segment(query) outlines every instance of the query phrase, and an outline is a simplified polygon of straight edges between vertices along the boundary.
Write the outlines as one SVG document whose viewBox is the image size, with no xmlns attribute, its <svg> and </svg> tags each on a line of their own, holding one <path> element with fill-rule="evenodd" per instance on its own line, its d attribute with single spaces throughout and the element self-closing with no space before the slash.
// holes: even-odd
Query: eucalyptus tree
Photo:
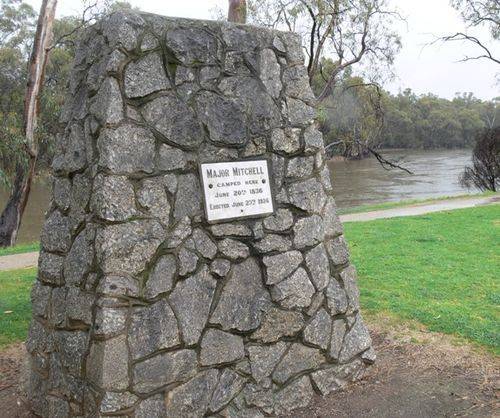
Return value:
<svg viewBox="0 0 500 418">
<path fill-rule="evenodd" d="M 390 10 L 387 0 L 255 0 L 249 3 L 249 16 L 251 23 L 298 32 L 303 35 L 307 69 L 311 85 L 316 76 L 324 80 L 320 89 L 315 91 L 318 103 L 322 102 L 331 94 L 346 70 L 357 68 L 358 74 L 377 82 L 385 75 L 390 72 L 390 68 L 401 46 L 400 38 L 393 28 L 394 21 L 402 18 L 396 11 Z M 324 64 L 326 59 L 330 60 L 327 68 Z"/>
<path fill-rule="evenodd" d="M 247 5 L 246 0 L 228 0 L 228 21 L 238 23 L 246 23 L 247 13 Z"/>
<path fill-rule="evenodd" d="M 36 134 L 41 93 L 43 86 L 45 74 L 45 69 L 52 40 L 52 29 L 56 11 L 57 0 L 43 0 L 39 14 L 26 76 L 27 82 L 24 97 L 24 101 L 22 133 L 23 138 L 22 144 L 26 154 L 26 163 L 20 162 L 15 163 L 15 174 L 12 192 L 0 217 L 0 246 L 12 246 L 16 241 L 23 214 L 26 207 L 35 171 L 38 153 L 38 140 Z M 16 38 L 11 36 L 10 41 Z M 21 8 L 26 7 L 21 4 Z"/>
</svg>

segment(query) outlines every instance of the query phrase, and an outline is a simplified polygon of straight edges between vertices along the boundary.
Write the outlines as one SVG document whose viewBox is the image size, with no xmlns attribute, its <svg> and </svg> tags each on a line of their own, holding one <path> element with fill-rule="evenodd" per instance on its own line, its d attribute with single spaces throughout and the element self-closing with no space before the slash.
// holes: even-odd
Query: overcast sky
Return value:
<svg viewBox="0 0 500 418">
<path fill-rule="evenodd" d="M 473 92 L 478 98 L 487 99 L 500 96 L 500 84 L 496 83 L 496 74 L 500 72 L 499 65 L 485 60 L 471 61 L 464 63 L 457 62 L 467 53 L 473 55 L 475 51 L 465 44 L 457 42 L 427 45 L 439 36 L 465 30 L 457 12 L 449 6 L 449 0 L 391 0 L 395 6 L 408 21 L 397 26 L 402 39 L 403 47 L 396 60 L 394 70 L 397 78 L 384 87 L 395 93 L 408 87 L 419 94 L 430 92 L 443 97 L 452 98 L 456 92 Z M 212 17 L 211 10 L 217 6 L 225 8 L 228 0 L 128 0 L 128 2 L 144 11 L 165 15 L 206 19 Z M 59 0 L 58 16 L 81 13 L 81 2 L 77 0 Z M 500 41 L 493 45 L 486 30 L 474 33 L 481 39 L 488 40 L 488 44 L 500 55 Z M 38 10 L 41 0 L 26 0 Z"/>
</svg>

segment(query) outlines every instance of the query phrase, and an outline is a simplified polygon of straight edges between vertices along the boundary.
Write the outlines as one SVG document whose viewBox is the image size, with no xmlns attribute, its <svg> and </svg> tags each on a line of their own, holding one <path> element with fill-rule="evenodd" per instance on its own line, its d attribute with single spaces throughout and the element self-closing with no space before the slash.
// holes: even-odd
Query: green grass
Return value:
<svg viewBox="0 0 500 418">
<path fill-rule="evenodd" d="M 427 326 L 430 330 L 454 334 L 485 346 L 500 355 L 500 208 L 494 205 L 484 207 L 465 209 L 412 217 L 386 219 L 360 223 L 345 223 L 345 234 L 351 248 L 352 260 L 358 268 L 363 310 L 368 314 L 385 313 L 396 316 L 404 320 L 415 320 Z"/>
<path fill-rule="evenodd" d="M 475 194 L 471 194 L 455 196 L 445 196 L 437 198 L 421 199 L 404 200 L 391 202 L 387 202 L 375 204 L 363 205 L 347 208 L 339 208 L 338 211 L 339 214 L 350 214 L 359 213 L 378 210 L 382 210 L 415 205 L 435 202 L 444 200 L 448 200 L 470 198 L 493 196 L 496 193 L 488 191 L 483 193 Z"/>
<path fill-rule="evenodd" d="M 12 247 L 2 248 L 0 248 L 0 256 L 10 255 L 17 254 L 33 252 L 38 251 L 40 247 L 38 242 L 33 243 L 17 245 Z"/>
<path fill-rule="evenodd" d="M 385 219 L 367 222 L 345 224 L 345 232 L 351 248 L 352 260 L 358 269 L 363 311 L 368 315 L 386 314 L 404 321 L 417 321 L 432 330 L 455 335 L 488 348 L 500 355 L 500 208 L 493 205 L 412 217 Z M 35 269 L 0 272 L 0 347 L 25 339 L 30 317 L 30 287 L 36 275 Z"/>
<path fill-rule="evenodd" d="M 36 268 L 8 271 L 0 271 L 0 348 L 17 341 L 25 340 L 31 315 L 30 290 L 36 276 Z"/>
</svg>

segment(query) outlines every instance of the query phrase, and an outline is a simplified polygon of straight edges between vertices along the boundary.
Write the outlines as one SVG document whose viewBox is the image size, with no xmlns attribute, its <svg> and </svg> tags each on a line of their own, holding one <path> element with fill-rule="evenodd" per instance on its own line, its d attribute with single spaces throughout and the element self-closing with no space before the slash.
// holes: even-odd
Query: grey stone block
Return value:
<svg viewBox="0 0 500 418">
<path fill-rule="evenodd" d="M 311 175 L 312 175 L 314 168 L 314 157 L 294 157 L 289 160 L 286 173 L 287 177 L 299 179 L 302 179 Z"/>
<path fill-rule="evenodd" d="M 302 263 L 303 259 L 302 253 L 299 251 L 291 251 L 271 256 L 266 256 L 262 258 L 263 262 L 266 267 L 266 285 L 272 285 L 278 283 L 284 279 L 296 270 L 298 266 Z"/>
<path fill-rule="evenodd" d="M 101 229 L 97 232 L 96 243 L 97 257 L 102 269 L 106 273 L 115 273 L 136 274 L 142 271 L 165 237 L 165 232 L 161 225 L 156 221 L 142 220 L 137 220 L 124 224 L 120 224 L 107 226 Z"/>
<path fill-rule="evenodd" d="M 207 411 L 213 393 L 216 387 L 219 372 L 215 369 L 211 369 L 200 373 L 188 382 L 182 385 L 177 387 L 169 392 L 166 398 L 166 402 L 167 418 L 189 417 L 203 417 Z"/>
<path fill-rule="evenodd" d="M 320 213 L 325 203 L 327 198 L 322 186 L 315 178 L 294 183 L 288 187 L 288 195 L 291 203 L 295 206 L 302 210 L 314 213 Z"/>
<path fill-rule="evenodd" d="M 104 341 L 94 341 L 91 346 L 89 355 L 86 364 L 86 371 L 88 379 L 93 383 L 104 390 L 115 391 L 125 390 L 129 386 L 128 371 L 128 350 L 125 336 L 119 336 L 112 339 Z"/>
<path fill-rule="evenodd" d="M 165 293 L 171 290 L 173 285 L 173 280 L 177 270 L 176 259 L 173 255 L 169 254 L 159 258 L 152 270 L 146 283 L 144 292 L 144 296 L 149 299 L 154 298 L 163 293 Z"/>
<path fill-rule="evenodd" d="M 325 289 L 329 282 L 330 278 L 330 272 L 329 259 L 326 251 L 323 244 L 320 244 L 315 247 L 306 253 L 305 260 L 306 258 L 306 264 L 311 276 L 311 279 L 317 291 Z"/>
<path fill-rule="evenodd" d="M 280 252 L 284 252 L 290 250 L 292 246 L 291 240 L 287 237 L 279 235 L 273 234 L 267 234 L 261 240 L 254 243 L 254 247 L 258 252 L 263 253 L 267 253 L 276 251 Z"/>
<path fill-rule="evenodd" d="M 126 176 L 107 176 L 100 174 L 94 179 L 94 190 L 91 201 L 91 207 L 94 212 L 100 218 L 107 221 L 125 221 L 136 214 L 135 197 L 134 190 L 132 185 Z"/>
<path fill-rule="evenodd" d="M 142 112 L 144 119 L 170 142 L 183 147 L 194 148 L 202 143 L 204 136 L 201 123 L 198 120 L 193 110 L 183 101 L 173 94 L 161 96 L 153 100 L 144 106 Z M 165 109 L 170 109 L 166 113 Z"/>
<path fill-rule="evenodd" d="M 64 280 L 62 275 L 64 259 L 65 258 L 58 255 L 45 252 L 41 251 L 38 263 L 38 276 L 39 280 L 45 283 L 54 285 L 59 286 L 64 284 Z"/>
<path fill-rule="evenodd" d="M 345 365 L 339 365 L 315 372 L 310 375 L 315 385 L 323 396 L 325 396 L 346 386 L 350 381 L 355 380 L 359 372 L 362 368 L 362 363 L 358 360 Z"/>
<path fill-rule="evenodd" d="M 330 281 L 326 290 L 327 303 L 329 308 L 332 315 L 342 314 L 346 312 L 347 308 L 347 296 L 345 290 L 333 276 Z"/>
<path fill-rule="evenodd" d="M 277 341 L 283 337 L 292 337 L 301 331 L 305 324 L 304 318 L 301 313 L 294 311 L 287 311 L 273 307 L 263 314 L 261 326 L 251 336 L 252 339 L 259 340 L 265 343 L 273 342 Z"/>
<path fill-rule="evenodd" d="M 203 366 L 209 366 L 221 364 L 231 363 L 241 359 L 245 356 L 243 341 L 242 337 L 215 329 L 208 329 L 201 340 L 200 363 Z"/>
<path fill-rule="evenodd" d="M 133 385 L 134 392 L 143 393 L 147 393 L 158 389 L 171 383 L 180 383 L 185 382 L 196 374 L 197 363 L 196 352 L 193 350 L 187 350 L 183 349 L 174 352 L 162 353 L 134 365 L 132 373 Z"/>
<path fill-rule="evenodd" d="M 362 317 L 358 314 L 356 317 L 356 321 L 350 330 L 346 333 L 343 346 L 339 356 L 339 360 L 342 364 L 350 360 L 356 355 L 370 348 L 372 342 L 367 329 L 363 322 Z"/>
<path fill-rule="evenodd" d="M 101 413 L 106 414 L 116 413 L 129 408 L 135 404 L 139 398 L 133 394 L 129 392 L 125 392 L 121 393 L 117 392 L 106 392 L 101 403 L 100 410 Z"/>
<path fill-rule="evenodd" d="M 293 228 L 294 234 L 294 244 L 296 248 L 302 248 L 314 246 L 322 242 L 325 236 L 325 231 L 323 219 L 317 215 L 314 215 L 297 220 Z"/>
<path fill-rule="evenodd" d="M 275 406 L 275 411 L 277 415 L 285 414 L 296 409 L 306 407 L 310 402 L 314 394 L 309 378 L 304 376 L 283 389 L 276 395 Z"/>
<path fill-rule="evenodd" d="M 152 173 L 154 169 L 155 151 L 155 140 L 151 132 L 141 127 L 130 124 L 126 124 L 120 126 L 115 129 L 104 129 L 101 133 L 97 141 L 97 147 L 99 151 L 99 165 L 104 168 L 115 174 Z"/>
<path fill-rule="evenodd" d="M 180 338 L 177 326 L 177 322 L 173 312 L 166 300 L 163 299 L 151 305 L 133 309 L 131 316 L 131 320 L 128 332 L 128 340 L 131 356 L 134 360 L 154 353 L 160 350 L 170 348 L 180 344 Z"/>
<path fill-rule="evenodd" d="M 48 217 L 42 229 L 41 236 L 41 246 L 45 251 L 54 252 L 66 252 L 71 248 L 72 231 L 73 227 L 72 220 L 68 217 L 63 215 L 58 211 L 56 210 Z"/>
<path fill-rule="evenodd" d="M 201 198 L 199 182 L 198 178 L 192 174 L 187 174 L 178 176 L 178 182 L 176 198 L 174 208 L 174 216 L 176 219 L 180 219 L 186 216 L 191 217 L 201 214 Z"/>
<path fill-rule="evenodd" d="M 210 267 L 211 272 L 216 275 L 220 277 L 225 277 L 228 273 L 231 267 L 231 265 L 230 261 L 223 259 L 215 259 L 212 263 Z"/>
<path fill-rule="evenodd" d="M 299 343 L 293 343 L 274 371 L 272 377 L 278 384 L 284 384 L 287 380 L 304 371 L 317 368 L 325 359 L 321 354 L 319 350 L 309 347 L 307 347 Z"/>
<path fill-rule="evenodd" d="M 216 285 L 216 281 L 212 277 L 205 266 L 200 272 L 177 284 L 170 296 L 169 300 L 177 318 L 178 319 L 183 341 L 188 345 L 196 344 L 201 336 L 202 331 L 206 324 Z"/>
<path fill-rule="evenodd" d="M 293 216 L 290 210 L 286 209 L 277 209 L 274 214 L 264 219 L 264 227 L 269 230 L 279 232 L 284 231 L 290 228 L 293 224 Z"/>
<path fill-rule="evenodd" d="M 271 295 L 274 301 L 276 301 L 285 308 L 293 309 L 294 308 L 304 308 L 309 306 L 313 295 L 314 295 L 315 291 L 314 287 L 309 280 L 307 272 L 302 268 L 298 268 L 290 277 L 273 286 L 271 290 Z"/>
<path fill-rule="evenodd" d="M 262 283 L 262 278 L 260 269 L 255 259 L 249 258 L 241 263 L 234 265 L 227 282 L 224 287 L 220 296 L 219 301 L 209 322 L 221 325 L 224 330 L 230 330 L 249 331 L 255 329 L 260 326 L 262 314 L 270 305 L 269 295 Z"/>
<path fill-rule="evenodd" d="M 126 67 L 124 73 L 124 85 L 126 97 L 133 98 L 142 97 L 155 92 L 165 90 L 169 88 L 170 84 L 168 80 L 164 69 L 161 54 L 153 52 L 140 58 L 136 61 L 130 62 Z"/>
<path fill-rule="evenodd" d="M 289 343 L 282 342 L 278 342 L 274 344 L 261 346 L 255 345 L 256 346 L 251 345 L 246 348 L 249 354 L 252 376 L 256 382 L 260 382 L 269 377 L 282 357 L 289 346 Z"/>
<path fill-rule="evenodd" d="M 166 415 L 165 400 L 165 396 L 162 394 L 158 394 L 142 400 L 136 408 L 134 412 L 134 418 L 164 418 Z"/>
<path fill-rule="evenodd" d="M 157 165 L 160 170 L 170 171 L 185 168 L 187 164 L 187 159 L 184 151 L 178 148 L 173 147 L 166 144 L 162 144 L 159 149 L 159 155 Z"/>
<path fill-rule="evenodd" d="M 347 245 L 343 236 L 340 236 L 332 240 L 326 242 L 325 245 L 329 254 L 331 260 L 334 265 L 337 266 L 343 265 L 349 261 L 349 254 L 348 250 Z"/>
<path fill-rule="evenodd" d="M 147 179 L 143 181 L 137 193 L 137 200 L 146 213 L 151 217 L 158 219 L 165 228 L 168 228 L 170 221 L 170 214 L 171 208 L 162 179 L 160 178 L 151 179 Z"/>
<path fill-rule="evenodd" d="M 220 373 L 218 382 L 209 405 L 209 409 L 212 413 L 220 410 L 228 404 L 242 389 L 246 381 L 246 379 L 237 373 L 230 369 L 226 368 Z"/>
<path fill-rule="evenodd" d="M 330 342 L 331 330 L 332 324 L 332 320 L 330 316 L 324 309 L 320 309 L 311 321 L 304 330 L 304 340 L 305 342 L 316 346 L 324 350 L 327 349 Z"/>
<path fill-rule="evenodd" d="M 196 250 L 204 257 L 209 259 L 213 259 L 217 252 L 217 246 L 208 235 L 201 229 L 197 229 L 193 231 L 193 238 L 195 245 Z"/>
<path fill-rule="evenodd" d="M 221 254 L 228 258 L 232 260 L 245 259 L 251 254 L 247 245 L 239 241 L 230 238 L 226 238 L 218 243 L 218 247 Z"/>
</svg>

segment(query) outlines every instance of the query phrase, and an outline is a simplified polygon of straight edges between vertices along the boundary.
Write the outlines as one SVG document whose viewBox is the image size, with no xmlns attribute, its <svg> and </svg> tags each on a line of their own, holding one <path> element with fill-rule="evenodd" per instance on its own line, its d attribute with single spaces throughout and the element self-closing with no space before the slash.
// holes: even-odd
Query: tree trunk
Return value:
<svg viewBox="0 0 500 418">
<path fill-rule="evenodd" d="M 228 21 L 236 23 L 246 23 L 247 9 L 246 0 L 229 0 Z"/>
<path fill-rule="evenodd" d="M 32 52 L 29 63 L 27 84 L 24 103 L 24 125 L 25 143 L 28 160 L 27 166 L 19 165 L 17 167 L 11 195 L 3 212 L 0 217 L 0 247 L 12 246 L 16 242 L 22 218 L 28 199 L 35 170 L 38 152 L 38 145 L 35 136 L 37 125 L 37 118 L 39 111 L 39 100 L 44 80 L 45 69 L 52 37 L 52 28 L 56 10 L 57 0 L 43 0 L 40 11 Z"/>
</svg>

